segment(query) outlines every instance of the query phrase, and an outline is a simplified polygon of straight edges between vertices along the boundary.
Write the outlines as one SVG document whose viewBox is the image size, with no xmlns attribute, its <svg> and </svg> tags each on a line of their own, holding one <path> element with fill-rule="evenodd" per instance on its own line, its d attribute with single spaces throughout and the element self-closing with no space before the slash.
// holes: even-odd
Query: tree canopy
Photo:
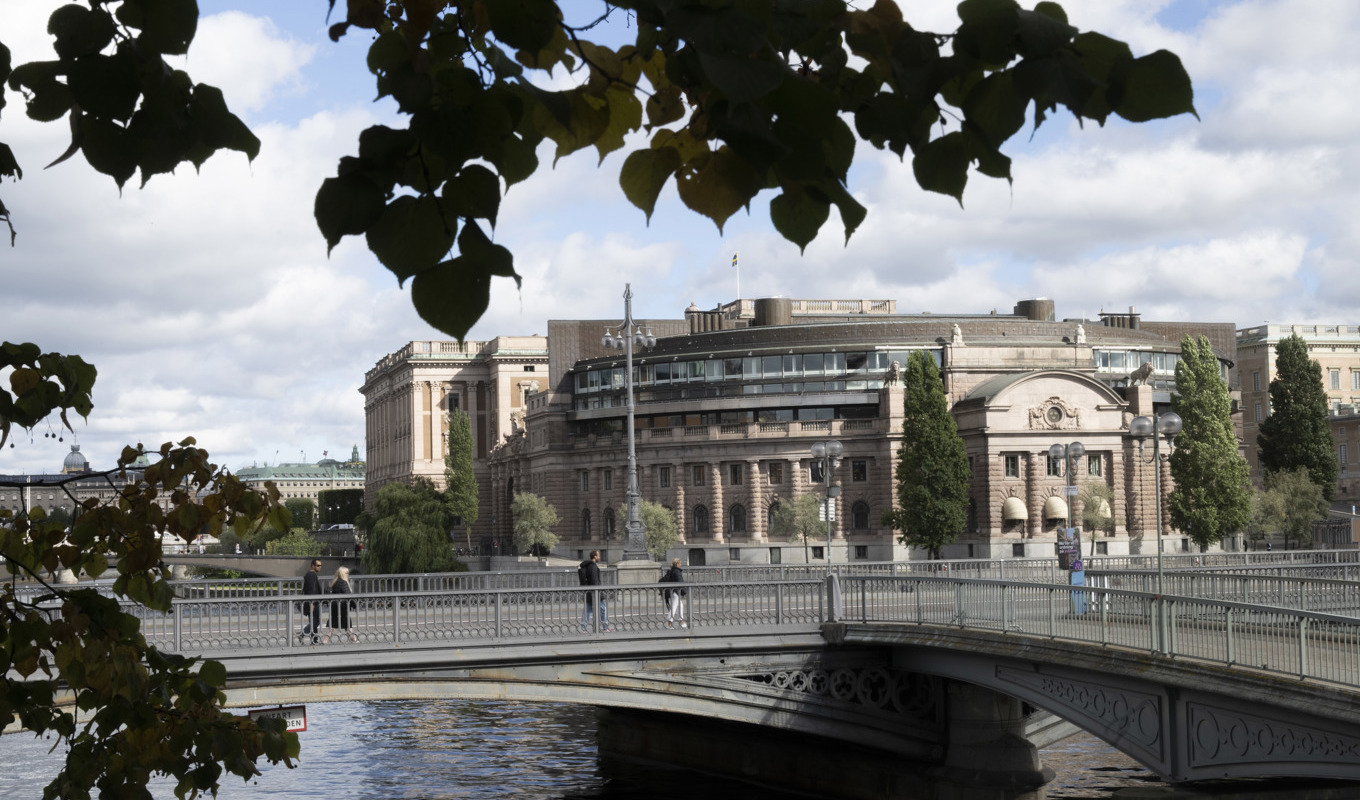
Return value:
<svg viewBox="0 0 1360 800">
<path fill-rule="evenodd" d="M 776 508 L 772 525 L 772 533 L 787 537 L 792 541 L 802 540 L 805 551 L 805 561 L 811 561 L 807 554 L 808 545 L 811 540 L 826 537 L 827 523 L 819 516 L 823 499 L 817 494 L 809 492 L 799 496 L 791 502 L 780 502 Z"/>
<path fill-rule="evenodd" d="M 428 479 L 417 477 L 411 485 L 395 481 L 384 485 L 377 493 L 372 514 L 373 521 L 363 558 L 366 570 L 371 573 L 395 574 L 456 571 L 461 562 L 457 560 L 447 532 L 451 519 L 445 498 Z"/>
<path fill-rule="evenodd" d="M 639 504 L 638 515 L 645 528 L 646 545 L 649 555 L 656 560 L 663 560 L 667 553 L 679 540 L 679 536 L 675 513 L 661 504 L 642 499 Z"/>
<path fill-rule="evenodd" d="M 1186 338 L 1181 343 L 1181 356 L 1175 368 L 1177 393 L 1172 399 L 1172 408 L 1183 420 L 1183 429 L 1175 440 L 1175 448 L 1170 457 L 1170 469 L 1176 485 L 1168 500 L 1171 522 L 1202 547 L 1220 541 L 1224 536 L 1246 529 L 1251 513 L 1251 493 L 1248 464 L 1240 452 L 1232 416 L 1232 402 L 1217 359 L 1206 337 Z"/>
<path fill-rule="evenodd" d="M 445 467 L 446 484 L 445 495 L 451 515 L 465 526 L 468 548 L 472 549 L 471 530 L 479 515 L 478 485 L 474 472 L 474 445 L 470 420 L 466 414 L 460 411 L 452 411 L 449 416 L 449 428 Z"/>
<path fill-rule="evenodd" d="M 550 529 L 560 521 L 555 508 L 544 498 L 536 494 L 520 492 L 515 494 L 510 507 L 513 518 L 513 541 L 519 552 L 531 554 L 542 551 L 549 551 L 556 546 L 558 538 Z"/>
<path fill-rule="evenodd" d="M 895 471 L 898 506 L 883 513 L 883 522 L 899 532 L 899 540 L 904 544 L 926 548 L 935 556 L 942 545 L 952 542 L 966 527 L 971 475 L 965 445 L 958 433 L 956 423 L 949 410 L 938 368 L 929 353 L 913 350 L 902 373 L 904 408 L 902 439 Z"/>
<path fill-rule="evenodd" d="M 1320 364 L 1309 358 L 1305 339 L 1295 334 L 1280 341 L 1276 349 L 1276 373 L 1269 385 L 1269 415 L 1260 423 L 1257 441 L 1259 461 L 1267 482 L 1272 473 L 1304 468 L 1329 502 L 1334 496 L 1339 469 L 1329 428 L 1327 399 Z"/>
<path fill-rule="evenodd" d="M 1280 532 L 1287 541 L 1292 538 L 1302 547 L 1312 542 L 1312 521 L 1325 518 L 1329 506 L 1319 486 L 1313 483 L 1307 469 L 1297 468 L 1292 470 L 1272 472 L 1267 479 L 1265 491 L 1257 493 L 1252 522 L 1257 530 L 1267 533 Z"/>
<path fill-rule="evenodd" d="M 971 170 L 1010 181 L 1012 164 L 1000 148 L 1032 118 L 1035 129 L 1060 107 L 1102 125 L 1111 114 L 1136 122 L 1194 112 L 1192 85 L 1177 56 L 1163 49 L 1137 58 L 1126 43 L 1072 26 L 1060 5 L 1045 0 L 1026 10 L 1013 0 L 964 0 L 958 5 L 959 25 L 954 31 L 918 31 L 891 0 L 860 9 L 840 0 L 752 3 L 705 0 L 617 0 L 588 11 L 552 0 L 350 0 L 329 35 L 337 42 L 357 27 L 371 37 L 367 59 L 379 97 L 394 100 L 406 127 L 373 126 L 360 134 L 356 155 L 344 157 L 316 193 L 314 216 L 329 249 L 348 236 L 363 236 L 371 253 L 403 283 L 410 279 L 413 304 L 424 320 L 460 340 L 487 308 L 492 277 L 519 279 L 511 252 L 490 239 L 504 193 L 539 170 L 539 144 L 551 142 L 555 159 L 591 147 L 600 158 L 626 148 L 619 182 L 626 197 L 650 219 L 660 192 L 673 181 L 682 203 L 718 225 L 769 189 L 771 223 L 785 238 L 805 248 L 836 208 L 847 240 L 868 213 L 849 191 L 849 172 L 859 140 L 911 159 L 913 177 L 922 188 L 961 200 Z M 28 116 L 41 121 L 68 120 L 72 141 L 54 164 L 79 154 L 120 186 L 138 173 L 142 182 L 225 149 L 256 157 L 261 143 L 229 109 L 221 91 L 168 66 L 164 57 L 186 54 L 198 28 L 196 0 L 86 0 L 58 7 L 49 20 L 55 58 L 10 68 L 9 52 L 0 43 L 0 78 L 23 95 Z M 8 147 L 0 141 L 0 176 L 22 177 L 22 170 Z M 620 31 L 630 40 L 617 45 L 602 43 Z"/>
<path fill-rule="evenodd" d="M 284 501 L 291 515 L 293 526 L 308 531 L 314 527 L 316 512 L 315 503 L 309 498 L 290 498 Z"/>
</svg>

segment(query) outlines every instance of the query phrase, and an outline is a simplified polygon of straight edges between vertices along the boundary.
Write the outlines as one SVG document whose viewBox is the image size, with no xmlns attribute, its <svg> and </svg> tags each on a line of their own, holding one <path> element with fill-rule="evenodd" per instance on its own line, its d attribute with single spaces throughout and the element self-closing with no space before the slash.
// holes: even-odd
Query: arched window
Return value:
<svg viewBox="0 0 1360 800">
<path fill-rule="evenodd" d="M 729 533 L 743 533 L 747 531 L 747 517 L 745 507 L 739 504 L 731 506 L 729 513 Z"/>
<path fill-rule="evenodd" d="M 584 509 L 582 512 L 581 522 L 582 540 L 588 540 L 591 538 L 591 513 L 589 509 Z"/>
<path fill-rule="evenodd" d="M 780 506 L 780 501 L 776 499 L 770 503 L 767 509 L 767 513 L 766 534 L 773 533 Z"/>
<path fill-rule="evenodd" d="M 610 507 L 605 510 L 604 523 L 604 537 L 607 542 L 614 538 L 616 530 L 616 517 L 614 508 Z"/>
<path fill-rule="evenodd" d="M 709 532 L 709 520 L 708 511 L 706 507 L 702 505 L 694 506 L 693 513 L 693 532 L 697 534 L 705 534 Z"/>
<path fill-rule="evenodd" d="M 851 526 L 853 530 L 868 530 L 870 526 L 870 508 L 867 502 L 861 500 L 855 502 L 852 507 L 851 516 Z"/>
</svg>

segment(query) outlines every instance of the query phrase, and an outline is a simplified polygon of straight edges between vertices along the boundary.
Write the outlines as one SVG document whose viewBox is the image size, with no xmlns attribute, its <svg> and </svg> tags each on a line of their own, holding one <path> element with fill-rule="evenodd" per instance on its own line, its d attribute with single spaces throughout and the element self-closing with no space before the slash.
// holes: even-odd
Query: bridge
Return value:
<svg viewBox="0 0 1360 800">
<path fill-rule="evenodd" d="M 351 599 L 356 644 L 339 632 L 325 645 L 298 640 L 307 602 L 321 602 L 326 617 L 331 599 L 303 600 L 291 580 L 188 587 L 170 615 L 143 613 L 143 633 L 159 648 L 221 660 L 229 667 L 229 704 L 251 706 L 352 699 L 461 697 L 579 703 L 749 724 L 832 740 L 849 749 L 818 779 L 802 751 L 769 771 L 797 777 L 804 790 L 873 797 L 877 786 L 898 786 L 908 795 L 922 772 L 967 784 L 1033 786 L 1047 778 L 1034 746 L 1063 733 L 1051 725 L 1054 716 L 1100 737 L 1172 782 L 1261 775 L 1360 778 L 1360 623 L 1342 580 L 1272 597 L 1333 595 L 1338 613 L 1227 599 L 1268 576 L 1242 575 L 1220 598 L 908 571 L 888 574 L 754 581 L 707 580 L 687 583 L 686 628 L 667 628 L 659 586 L 578 587 L 546 584 L 565 579 L 510 576 L 517 586 L 454 588 L 492 579 L 474 574 L 375 578 Z M 749 748 L 756 737 L 736 737 L 691 755 L 709 769 Z M 585 597 L 607 604 L 609 630 L 594 615 L 582 631 Z M 858 758 L 859 788 L 846 785 L 846 758 Z M 1133 581 L 1136 570 L 1106 574 Z M 834 774 L 835 786 L 816 785 Z"/>
</svg>

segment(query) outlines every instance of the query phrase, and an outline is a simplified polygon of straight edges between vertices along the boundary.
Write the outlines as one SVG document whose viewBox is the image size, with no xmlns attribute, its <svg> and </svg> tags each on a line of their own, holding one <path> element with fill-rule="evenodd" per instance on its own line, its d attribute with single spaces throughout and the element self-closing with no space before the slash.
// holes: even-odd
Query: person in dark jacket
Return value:
<svg viewBox="0 0 1360 800">
<path fill-rule="evenodd" d="M 351 629 L 349 611 L 353 604 L 354 600 L 331 600 L 330 605 L 330 629 L 323 640 L 322 644 L 327 644 L 332 633 L 337 630 L 342 629 L 346 631 L 351 642 L 357 642 L 358 638 Z M 343 566 L 338 568 L 329 591 L 331 595 L 341 594 L 346 595 L 353 594 L 348 580 L 349 569 Z"/>
<path fill-rule="evenodd" d="M 603 593 L 588 591 L 585 598 L 585 606 L 582 613 L 581 622 L 582 633 L 588 630 L 592 620 L 595 597 L 598 593 L 600 611 L 599 620 L 602 631 L 612 631 L 608 623 L 608 616 L 607 607 Z M 593 550 L 588 560 L 582 562 L 578 569 L 581 585 L 588 586 L 599 586 L 602 582 L 598 564 L 600 550 Z"/>
<path fill-rule="evenodd" d="M 661 590 L 666 604 L 666 622 L 667 628 L 673 628 L 675 620 L 679 619 L 681 628 L 687 628 L 687 622 L 684 617 L 684 598 L 687 592 L 684 588 L 667 588 Z M 659 580 L 663 583 L 684 583 L 681 558 L 674 558 L 670 567 Z"/>
<path fill-rule="evenodd" d="M 318 634 L 320 626 L 320 603 L 312 602 L 303 602 L 302 607 L 303 614 L 310 619 L 299 635 L 299 641 L 305 643 L 309 635 L 313 644 L 317 643 L 319 639 Z M 323 593 L 319 578 L 319 572 L 322 565 L 319 560 L 313 560 L 308 571 L 304 576 L 302 592 L 305 595 L 319 595 Z"/>
</svg>

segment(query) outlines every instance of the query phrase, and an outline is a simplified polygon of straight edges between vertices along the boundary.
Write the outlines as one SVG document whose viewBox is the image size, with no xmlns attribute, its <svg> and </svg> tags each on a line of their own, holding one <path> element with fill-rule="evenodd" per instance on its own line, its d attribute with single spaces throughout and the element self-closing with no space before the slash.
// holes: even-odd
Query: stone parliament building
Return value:
<svg viewBox="0 0 1360 800">
<path fill-rule="evenodd" d="M 1080 525 L 1082 497 L 1068 498 L 1064 465 L 1048 457 L 1050 444 L 1080 441 L 1086 448 L 1071 477 L 1080 490 L 1099 482 L 1111 488 L 1108 528 L 1083 532 L 1084 553 L 1118 554 L 1155 552 L 1154 476 L 1127 428 L 1133 416 L 1169 410 L 1180 340 L 1184 335 L 1208 336 L 1229 386 L 1236 385 L 1234 324 L 1143 321 L 1133 309 L 1094 320 L 1058 320 L 1051 300 L 1021 300 L 1011 314 L 898 314 L 892 300 L 800 300 L 742 299 L 705 312 L 691 305 L 682 319 L 637 321 L 657 337 L 654 349 L 634 352 L 635 435 L 641 496 L 674 510 L 682 539 L 673 553 L 694 564 L 802 562 L 804 544 L 771 534 L 775 507 L 824 486 L 812 480 L 811 444 L 835 438 L 845 449 L 830 478 L 844 492 L 836 501 L 830 554 L 814 539 L 811 558 L 841 561 L 916 558 L 879 519 L 895 501 L 893 473 L 901 437 L 902 389 L 894 374 L 912 350 L 925 350 L 941 367 L 944 386 L 973 470 L 967 530 L 941 552 L 942 558 L 1052 556 L 1069 514 Z M 364 381 L 367 434 L 367 501 L 385 482 L 426 476 L 442 487 L 445 438 L 451 409 L 470 414 L 482 504 L 473 539 L 508 541 L 511 528 L 510 501 L 516 491 L 545 496 L 560 515 L 558 554 L 573 558 L 598 547 L 617 560 L 623 549 L 627 455 L 624 355 L 600 342 L 618 320 L 554 320 L 546 337 L 502 337 L 486 342 L 414 342 L 380 360 Z M 1186 550 L 1192 544 L 1164 520 L 1167 552 Z M 1171 488 L 1169 467 L 1161 465 L 1163 493 Z"/>
</svg>

